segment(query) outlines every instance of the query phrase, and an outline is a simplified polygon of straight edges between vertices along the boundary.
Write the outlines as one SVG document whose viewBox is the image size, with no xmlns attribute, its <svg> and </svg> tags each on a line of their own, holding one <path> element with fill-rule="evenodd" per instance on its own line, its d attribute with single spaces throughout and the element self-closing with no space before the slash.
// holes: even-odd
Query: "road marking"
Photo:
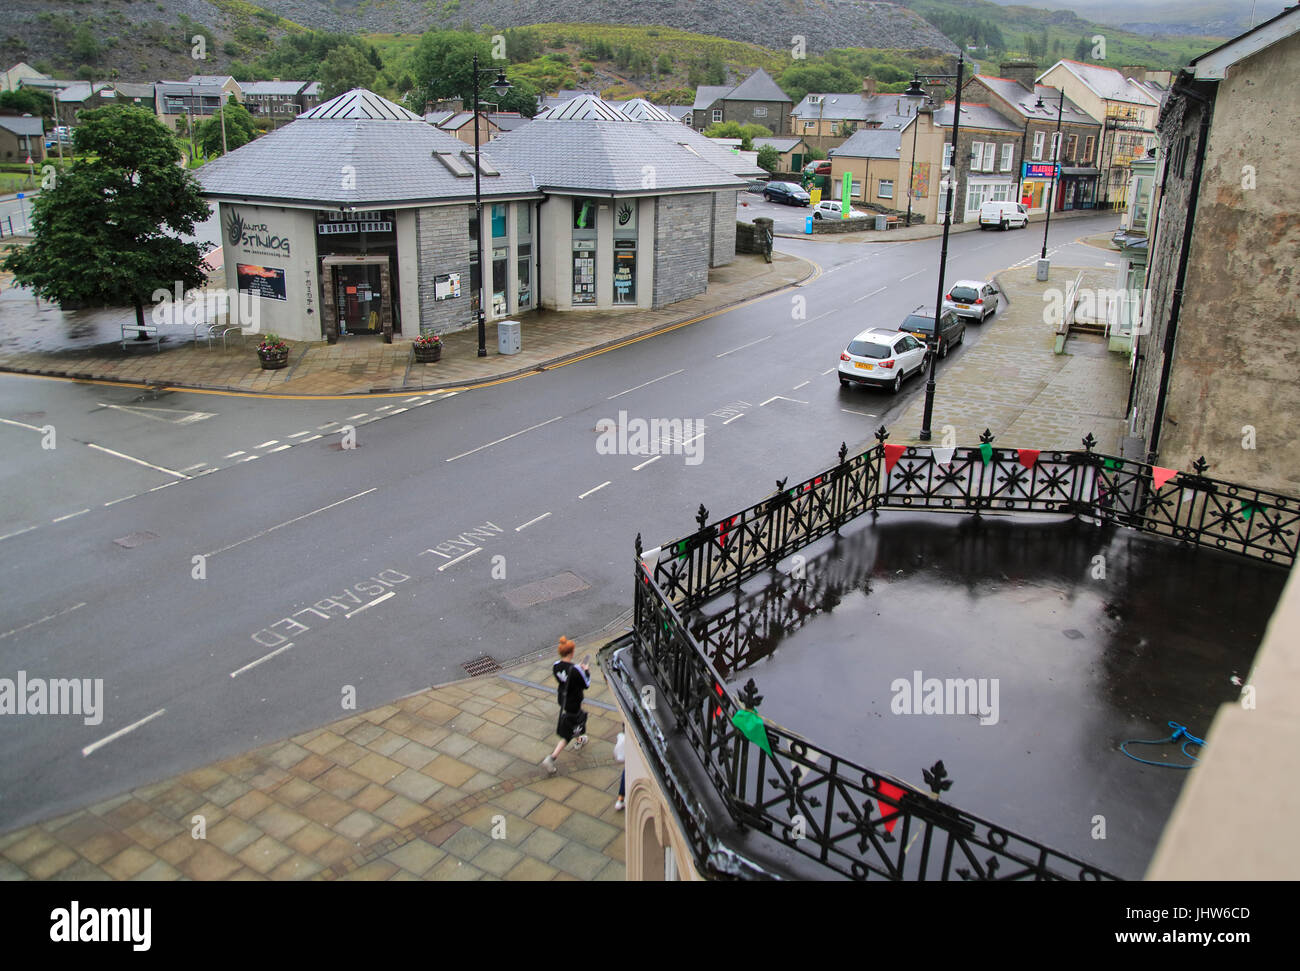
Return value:
<svg viewBox="0 0 1300 971">
<path fill-rule="evenodd" d="M 182 479 L 189 479 L 190 477 L 180 472 L 162 467 L 134 457 L 107 448 L 96 444 L 87 442 L 88 447 L 161 472 Z"/>
<path fill-rule="evenodd" d="M 726 425 L 744 416 L 745 413 L 740 413 L 724 421 L 722 425 Z"/>
<path fill-rule="evenodd" d="M 321 434 L 315 434 L 303 440 L 303 443 L 308 443 L 319 439 L 323 437 Z"/>
<path fill-rule="evenodd" d="M 20 535 L 38 528 L 39 524 L 31 526 L 0 536 L 0 541 Z"/>
<path fill-rule="evenodd" d="M 645 387 L 657 382 L 684 372 L 685 369 L 678 370 L 617 393 L 607 397 L 608 401 L 620 396 Z"/>
<path fill-rule="evenodd" d="M 824 376 L 831 373 L 838 368 L 832 367 L 820 373 Z"/>
<path fill-rule="evenodd" d="M 104 503 L 105 507 L 119 503 L 138 496 L 138 494 L 133 494 L 126 496 Z"/>
<path fill-rule="evenodd" d="M 350 417 L 346 420 L 350 421 L 354 421 L 367 416 L 368 413 L 359 413 L 359 414 Z"/>
<path fill-rule="evenodd" d="M 761 407 L 775 400 L 784 400 L 796 403 L 802 403 L 806 404 L 809 402 L 798 399 L 787 398 L 787 397 L 780 395 L 775 395 L 763 402 L 761 402 L 759 406 Z"/>
<path fill-rule="evenodd" d="M 377 408 L 377 411 L 384 411 L 392 409 L 395 406 L 391 405 L 385 405 Z"/>
<path fill-rule="evenodd" d="M 240 450 L 227 454 L 224 458 L 228 459 L 237 457 L 245 454 L 244 450 Z"/>
<path fill-rule="evenodd" d="M 230 673 L 230 677 L 234 678 L 241 674 L 282 653 L 293 647 L 295 643 L 291 642 L 270 653 Z"/>
<path fill-rule="evenodd" d="M 682 446 L 688 445 L 707 434 L 706 432 L 700 432 L 700 433 L 682 442 Z"/>
<path fill-rule="evenodd" d="M 295 438 L 299 438 L 310 434 L 310 430 L 304 430 L 292 434 L 286 437 L 291 439 Z"/>
<path fill-rule="evenodd" d="M 391 415 L 396 415 L 405 412 L 410 409 L 403 407 L 393 408 Z"/>
<path fill-rule="evenodd" d="M 319 426 L 316 426 L 318 431 L 323 431 L 338 423 L 334 421 L 331 421 Z"/>
<path fill-rule="evenodd" d="M 51 521 L 53 523 L 58 523 L 75 517 L 83 514 L 89 512 L 88 508 L 56 518 Z M 168 484 L 174 484 L 173 482 Z"/>
<path fill-rule="evenodd" d="M 634 471 L 639 470 L 645 466 L 659 460 L 663 455 L 657 455 L 652 458 L 634 467 Z"/>
<path fill-rule="evenodd" d="M 875 414 L 865 413 L 845 408 L 839 409 L 843 412 L 866 417 L 879 417 Z"/>
<path fill-rule="evenodd" d="M 873 296 L 885 291 L 888 287 L 882 287 L 878 289 L 855 299 L 853 303 L 860 302 Z"/>
<path fill-rule="evenodd" d="M 38 432 L 44 433 L 45 429 L 40 427 L 34 426 L 14 420 L 0 418 L 0 422 Z"/>
<path fill-rule="evenodd" d="M 927 271 L 923 269 L 915 272 L 907 276 L 902 278 L 899 282 L 904 282 Z"/>
<path fill-rule="evenodd" d="M 153 487 L 148 491 L 156 491 L 178 484 L 174 481 Z"/>
<path fill-rule="evenodd" d="M 720 358 L 727 355 L 760 343 L 769 339 L 773 335 L 768 335 L 768 336 L 748 343 L 719 354 L 715 355 L 716 358 Z"/>
<path fill-rule="evenodd" d="M 447 459 L 445 461 L 450 462 L 504 442 L 532 430 L 542 427 L 555 421 L 561 420 L 562 415 L 556 417 L 529 427 L 517 432 Z"/>
<path fill-rule="evenodd" d="M 377 491 L 377 486 L 366 490 L 266 529 L 235 543 L 205 555 L 213 556 L 230 550 L 282 528 L 315 515 Z"/>
<path fill-rule="evenodd" d="M 97 403 L 98 407 L 123 411 L 130 414 L 174 424 L 189 424 L 215 417 L 215 413 L 209 413 L 184 410 L 150 407 L 134 405 L 120 405 Z M 177 415 L 182 417 L 166 417 L 170 415 Z"/>
<path fill-rule="evenodd" d="M 438 567 L 438 571 L 441 572 L 451 566 L 477 553 L 482 551 L 482 547 L 476 547 L 476 548 L 449 561 Z"/>
<path fill-rule="evenodd" d="M 387 600 L 395 596 L 395 591 L 390 591 L 371 601 L 363 605 L 352 611 L 344 615 L 346 620 L 359 613 Z"/>
<path fill-rule="evenodd" d="M 515 531 L 518 532 L 550 516 L 551 512 L 549 511 L 519 526 L 515 527 Z"/>
<path fill-rule="evenodd" d="M 805 381 L 800 384 L 795 386 L 792 390 L 798 390 L 812 382 L 808 381 Z"/>
<path fill-rule="evenodd" d="M 207 462 L 200 462 L 180 470 L 181 472 L 186 473 L 194 472 L 206 466 Z"/>
<path fill-rule="evenodd" d="M 61 610 L 35 621 L 11 630 L 0 635 L 0 639 L 5 638 L 66 614 L 86 606 L 86 602 L 81 602 L 71 607 Z"/>
<path fill-rule="evenodd" d="M 293 447 L 293 444 L 285 444 L 270 450 L 270 454 L 276 453 Z"/>
<path fill-rule="evenodd" d="M 84 758 L 93 752 L 105 745 L 140 727 L 165 713 L 165 707 L 132 724 L 125 727 L 102 739 L 87 746 L 81 750 Z"/>
<path fill-rule="evenodd" d="M 271 440 L 255 446 L 257 448 L 265 448 L 269 446 L 277 444 L 279 440 Z"/>
<path fill-rule="evenodd" d="M 610 479 L 600 485 L 578 496 L 579 499 L 583 499 L 612 483 Z"/>
<path fill-rule="evenodd" d="M 242 462 L 246 462 L 256 460 L 262 456 L 256 455 L 250 455 L 240 460 Z"/>
<path fill-rule="evenodd" d="M 418 402 L 424 399 L 420 396 L 415 396 L 404 399 L 406 403 L 413 403 Z"/>
</svg>

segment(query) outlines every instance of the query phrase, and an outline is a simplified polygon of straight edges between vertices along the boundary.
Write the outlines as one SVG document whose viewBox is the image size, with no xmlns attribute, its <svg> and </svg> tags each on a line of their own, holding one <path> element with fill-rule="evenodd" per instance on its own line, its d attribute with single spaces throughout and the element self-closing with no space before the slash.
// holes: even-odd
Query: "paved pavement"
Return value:
<svg viewBox="0 0 1300 971">
<path fill-rule="evenodd" d="M 552 749 L 556 710 L 549 656 L 502 672 L 436 687 L 233 758 L 137 789 L 74 813 L 0 836 L 0 879 L 11 880 L 621 880 L 625 876 L 622 813 L 613 809 L 621 768 L 613 758 L 613 743 L 622 725 L 597 664 L 587 697 L 590 743 L 580 753 L 562 752 L 557 775 L 549 777 L 538 763 Z M 195 837 L 201 816 L 205 833 Z"/>
<path fill-rule="evenodd" d="M 710 316 L 723 309 L 805 280 L 816 271 L 807 261 L 778 253 L 771 264 L 754 255 L 740 255 L 732 264 L 710 270 L 708 293 L 657 311 L 625 312 L 532 312 L 521 317 L 523 352 L 509 356 L 497 353 L 495 325 L 487 327 L 488 356 L 478 358 L 476 328 L 446 334 L 441 362 L 415 364 L 409 340 L 385 344 L 377 335 L 342 338 L 337 344 L 290 342 L 289 368 L 276 371 L 261 370 L 255 353 L 256 337 L 235 338 L 228 344 L 192 341 L 192 332 L 183 327 L 157 351 L 152 345 L 125 349 L 120 347 L 122 321 L 134 322 L 133 310 L 117 309 L 64 313 L 55 305 L 35 301 L 28 292 L 11 289 L 4 273 L 0 278 L 0 370 L 173 387 L 240 391 L 282 395 L 334 395 L 442 389 L 511 377 Z"/>
</svg>

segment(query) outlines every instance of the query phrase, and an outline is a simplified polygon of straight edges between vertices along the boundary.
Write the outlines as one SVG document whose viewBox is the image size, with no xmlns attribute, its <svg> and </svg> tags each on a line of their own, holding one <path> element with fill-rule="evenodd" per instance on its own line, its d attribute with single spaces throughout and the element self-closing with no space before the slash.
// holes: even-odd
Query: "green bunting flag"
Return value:
<svg viewBox="0 0 1300 971">
<path fill-rule="evenodd" d="M 979 447 L 983 463 L 986 465 L 991 462 L 993 455 L 993 448 L 991 443 L 981 443 Z"/>
<path fill-rule="evenodd" d="M 1257 503 L 1251 503 L 1243 500 L 1241 509 L 1240 511 L 1245 520 L 1249 521 L 1252 517 L 1254 513 L 1263 511 L 1263 506 Z"/>
<path fill-rule="evenodd" d="M 1123 466 L 1123 461 L 1120 459 L 1103 459 L 1103 467 L 1109 470 L 1120 470 Z"/>
<path fill-rule="evenodd" d="M 749 740 L 760 747 L 769 756 L 773 755 L 765 728 L 762 718 L 753 710 L 743 709 L 733 713 L 732 724 Z"/>
</svg>

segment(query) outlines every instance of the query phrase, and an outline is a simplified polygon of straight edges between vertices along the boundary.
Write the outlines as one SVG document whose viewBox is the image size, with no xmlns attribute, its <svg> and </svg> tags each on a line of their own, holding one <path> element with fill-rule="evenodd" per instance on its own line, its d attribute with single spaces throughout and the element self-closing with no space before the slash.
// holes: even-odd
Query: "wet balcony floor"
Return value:
<svg viewBox="0 0 1300 971">
<path fill-rule="evenodd" d="M 1219 705 L 1237 698 L 1288 574 L 1282 568 L 1211 550 L 1194 550 L 1124 529 L 1036 517 L 985 517 L 883 512 L 876 523 L 864 519 L 804 549 L 803 578 L 791 558 L 780 564 L 781 577 L 754 577 L 739 593 L 717 597 L 686 622 L 708 621 L 711 658 L 734 687 L 754 677 L 761 696 L 760 713 L 823 749 L 924 788 L 920 770 L 942 759 L 954 783 L 943 800 L 1128 879 L 1141 879 L 1188 772 L 1141 764 L 1120 753 L 1121 741 L 1168 737 L 1171 719 L 1203 738 Z M 1176 745 L 1129 747 L 1141 758 L 1190 765 Z M 960 691 L 947 691 L 947 679 L 961 679 Z M 939 696 L 929 678 L 945 683 Z"/>
</svg>

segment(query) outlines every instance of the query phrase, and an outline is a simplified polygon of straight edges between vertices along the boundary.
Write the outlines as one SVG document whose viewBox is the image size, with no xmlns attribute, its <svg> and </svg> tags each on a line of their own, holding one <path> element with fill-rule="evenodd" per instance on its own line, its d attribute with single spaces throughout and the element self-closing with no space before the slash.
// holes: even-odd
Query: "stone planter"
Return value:
<svg viewBox="0 0 1300 971">
<path fill-rule="evenodd" d="M 432 363 L 440 360 L 442 353 L 442 344 L 424 345 L 416 344 L 412 346 L 416 363 Z"/>
<path fill-rule="evenodd" d="M 287 367 L 289 353 L 287 348 L 279 351 L 266 351 L 258 350 L 258 356 L 262 369 L 271 370 L 282 369 Z"/>
</svg>

